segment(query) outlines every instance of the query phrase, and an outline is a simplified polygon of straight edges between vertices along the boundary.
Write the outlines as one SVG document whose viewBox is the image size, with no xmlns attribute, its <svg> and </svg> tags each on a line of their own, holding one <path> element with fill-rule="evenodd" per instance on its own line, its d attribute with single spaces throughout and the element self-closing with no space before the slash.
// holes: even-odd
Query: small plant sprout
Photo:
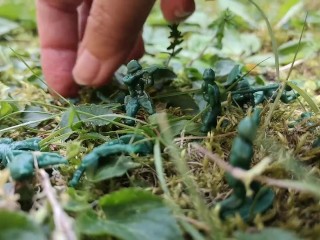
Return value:
<svg viewBox="0 0 320 240">
<path fill-rule="evenodd" d="M 167 47 L 167 50 L 171 52 L 169 52 L 169 57 L 166 63 L 166 66 L 168 66 L 170 61 L 173 57 L 175 57 L 181 52 L 183 48 L 181 47 L 179 47 L 184 40 L 183 37 L 182 33 L 178 30 L 178 24 L 173 24 L 168 26 L 170 29 L 170 33 L 169 37 L 171 40 L 169 47 Z"/>
</svg>

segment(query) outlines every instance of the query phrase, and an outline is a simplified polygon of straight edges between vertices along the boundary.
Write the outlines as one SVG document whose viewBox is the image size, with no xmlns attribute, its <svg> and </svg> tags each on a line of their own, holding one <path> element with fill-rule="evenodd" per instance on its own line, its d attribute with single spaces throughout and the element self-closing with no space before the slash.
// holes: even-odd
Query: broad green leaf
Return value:
<svg viewBox="0 0 320 240">
<path fill-rule="evenodd" d="M 306 57 L 312 53 L 313 51 L 312 43 L 311 41 L 303 38 L 299 44 L 299 39 L 295 39 L 287 42 L 279 46 L 278 50 L 279 52 L 280 57 L 287 55 L 294 55 L 296 52 L 299 46 L 299 54 L 300 58 L 302 57 Z M 291 61 L 293 58 L 292 56 Z"/>
<path fill-rule="evenodd" d="M 37 106 L 27 106 L 25 109 L 24 113 L 22 115 L 22 122 L 25 123 L 29 122 L 33 122 L 33 123 L 28 124 L 28 126 L 33 128 L 37 126 L 41 123 L 41 120 L 45 120 L 52 115 L 49 113 L 44 112 L 44 111 L 41 107 Z M 38 121 L 36 122 L 33 121 Z"/>
<path fill-rule="evenodd" d="M 310 107 L 314 113 L 319 113 L 319 109 L 317 105 L 307 93 L 292 82 L 287 82 L 287 86 L 288 85 L 293 89 L 302 97 L 303 97 Z"/>
<path fill-rule="evenodd" d="M 19 27 L 19 25 L 12 21 L 2 18 L 0 18 L 0 36 L 6 34 L 15 29 L 18 27 Z"/>
<path fill-rule="evenodd" d="M 216 77 L 226 77 L 237 64 L 236 62 L 229 60 L 219 60 L 221 61 L 217 61 L 214 66 L 214 70 L 216 74 Z"/>
<path fill-rule="evenodd" d="M 212 22 L 215 16 L 211 16 L 204 12 L 198 11 L 197 11 L 189 17 L 185 22 L 185 24 L 196 26 L 199 26 L 204 29 Z"/>
<path fill-rule="evenodd" d="M 243 33 L 239 33 L 236 29 L 230 28 L 226 28 L 224 32 L 224 37 L 222 43 L 223 47 L 221 51 L 224 55 L 231 56 L 236 55 L 240 56 L 240 55 L 244 57 L 249 56 L 256 52 L 258 52 L 261 48 L 261 42 L 259 38 L 255 35 L 253 34 Z"/>
<path fill-rule="evenodd" d="M 194 100 L 198 106 L 199 110 L 199 112 L 203 111 L 207 106 L 208 102 L 207 104 L 207 101 L 205 101 L 202 94 L 194 94 L 193 99 L 194 97 Z"/>
<path fill-rule="evenodd" d="M 301 1 L 299 0 L 287 0 L 283 2 L 278 10 L 277 15 L 277 19 L 279 20 L 285 16 L 290 9 L 291 8 L 295 5 Z"/>
<path fill-rule="evenodd" d="M 184 130 L 185 134 L 190 134 L 197 135 L 197 133 L 199 133 L 200 124 L 192 122 L 193 121 L 184 120 L 180 120 L 178 121 L 177 121 L 170 123 L 170 127 L 169 132 L 170 130 L 173 135 L 173 136 L 177 136 L 181 134 L 182 130 L 183 132 Z"/>
<path fill-rule="evenodd" d="M 1 82 L 0 83 L 0 97 L 2 100 L 7 99 L 10 91 L 10 87 Z M 3 49 L 0 45 L 0 72 L 6 71 L 7 70 L 6 66 L 9 66 L 7 62 L 4 58 L 2 52 L 3 54 Z"/>
<path fill-rule="evenodd" d="M 4 210 L 0 210 L 0 239 L 7 240 L 5 239 L 23 240 L 27 239 L 38 240 L 43 240 L 47 239 L 44 234 L 41 230 L 40 226 L 37 225 L 26 215 L 22 213 L 15 212 L 11 212 Z"/>
<path fill-rule="evenodd" d="M 280 28 L 281 27 L 285 24 L 289 22 L 292 18 L 296 17 L 299 12 L 304 11 L 304 1 L 298 0 L 287 0 L 281 7 L 279 12 L 278 10 L 278 15 L 277 17 L 279 21 L 276 25 L 276 28 Z"/>
<path fill-rule="evenodd" d="M 81 105 L 73 107 L 71 107 L 67 110 L 66 110 L 62 116 L 61 122 L 60 123 L 60 127 L 66 127 L 73 126 L 79 124 L 81 124 L 81 122 L 90 124 L 96 126 L 108 125 L 108 124 L 116 118 L 113 115 L 112 117 L 108 116 L 102 116 L 105 115 L 114 113 L 112 111 L 113 105 L 97 105 L 91 104 L 93 105 Z"/>
<path fill-rule="evenodd" d="M 68 201 L 64 204 L 63 208 L 68 211 L 75 212 L 79 212 L 91 209 L 93 207 L 92 206 L 89 202 L 89 198 L 90 192 L 86 191 L 75 190 L 74 188 L 69 188 L 68 191 Z"/>
<path fill-rule="evenodd" d="M 274 54 L 270 53 L 260 53 L 262 54 L 257 54 L 252 56 L 245 59 L 245 63 L 252 64 L 259 64 L 261 66 L 275 66 Z"/>
<path fill-rule="evenodd" d="M 170 120 L 169 123 L 170 124 L 167 129 L 164 129 L 162 133 L 167 131 L 168 132 L 174 136 L 180 135 L 183 130 L 185 134 L 192 134 L 197 135 L 199 134 L 200 124 L 198 123 L 193 122 L 189 120 L 183 119 L 172 118 L 172 116 L 168 116 Z M 158 124 L 159 119 L 158 121 L 159 115 L 157 114 L 153 114 L 155 115 L 149 116 L 149 123 L 154 124 Z"/>
<path fill-rule="evenodd" d="M 6 1 L 0 5 L 0 17 L 6 18 L 14 21 L 18 21 L 21 22 L 23 26 L 30 29 L 34 29 L 36 27 L 35 6 L 34 1 L 30 0 L 16 0 L 14 1 Z"/>
<path fill-rule="evenodd" d="M 191 80 L 198 80 L 202 79 L 202 72 L 201 74 L 197 68 L 188 67 L 190 68 L 185 68 L 185 71 L 184 69 L 187 78 Z"/>
<path fill-rule="evenodd" d="M 279 61 L 278 44 L 275 37 L 272 27 L 268 18 L 265 13 L 261 8 L 256 2 L 252 0 L 247 0 L 253 5 L 254 5 L 263 18 L 267 26 L 268 32 L 271 39 L 272 47 L 272 49 L 274 56 L 276 72 L 276 80 L 279 81 L 280 81 L 280 69 L 279 71 L 280 66 Z"/>
<path fill-rule="evenodd" d="M 297 240 L 301 239 L 299 238 L 293 233 L 282 229 L 274 228 L 267 228 L 258 233 L 249 233 L 237 232 L 235 235 L 236 239 L 239 240 L 273 240 L 277 239 L 286 240 Z"/>
<path fill-rule="evenodd" d="M 234 14 L 239 16 L 240 17 L 245 21 L 252 27 L 254 28 L 258 27 L 257 21 L 252 17 L 252 14 L 248 14 L 250 11 L 248 4 L 241 3 L 240 1 L 232 0 L 219 0 L 218 2 L 219 8 L 223 10 L 228 9 L 234 13 Z"/>
<path fill-rule="evenodd" d="M 0 118 L 1 118 L 13 112 L 13 108 L 12 107 L 9 103 L 5 102 L 0 102 Z"/>
<path fill-rule="evenodd" d="M 193 114 L 191 115 L 198 113 L 199 111 L 198 107 L 193 98 L 188 94 L 181 95 L 178 91 L 176 96 L 169 96 L 160 100 L 167 103 L 167 107 L 172 107 L 176 108 L 178 107 L 182 110 L 184 114 Z"/>
<path fill-rule="evenodd" d="M 320 16 L 319 12 L 310 12 L 308 15 L 307 22 L 308 26 L 309 24 L 312 25 L 316 25 L 316 26 L 320 24 Z"/>
<path fill-rule="evenodd" d="M 68 126 L 74 131 L 75 131 L 81 128 L 83 124 L 83 120 L 82 122 L 80 115 L 77 112 L 73 106 L 71 107 L 70 108 L 70 113 L 68 117 Z"/>
<path fill-rule="evenodd" d="M 89 132 L 87 133 L 83 133 L 79 136 L 79 140 L 100 140 L 104 142 L 109 141 L 111 137 L 105 136 L 97 132 Z"/>
<path fill-rule="evenodd" d="M 66 149 L 67 155 L 66 154 L 67 159 L 68 159 L 72 158 L 76 156 L 80 153 L 81 147 L 81 142 L 79 141 L 68 141 L 66 145 Z"/>
<path fill-rule="evenodd" d="M 182 234 L 175 220 L 169 210 L 164 204 L 160 198 L 146 191 L 139 189 L 130 188 L 128 189 L 123 189 L 100 198 L 99 203 L 105 214 L 104 218 L 98 218 L 98 216 L 91 212 L 82 214 L 77 220 L 77 226 L 80 232 L 88 235 L 113 236 L 123 240 L 178 240 L 183 239 Z"/>
<path fill-rule="evenodd" d="M 88 175 L 88 178 L 90 181 L 97 182 L 109 179 L 116 177 L 119 177 L 123 175 L 129 170 L 138 166 L 140 165 L 138 164 L 133 162 L 131 157 L 129 156 L 121 156 L 119 157 L 114 157 L 110 159 L 101 159 L 107 162 L 106 163 L 106 164 L 101 167 L 99 167 L 99 170 L 93 174 L 93 176 Z"/>
<path fill-rule="evenodd" d="M 235 79 L 241 74 L 241 70 L 240 65 L 235 65 L 230 72 L 227 77 L 227 79 L 225 83 L 226 85 L 230 85 L 234 83 L 234 79 Z"/>
</svg>

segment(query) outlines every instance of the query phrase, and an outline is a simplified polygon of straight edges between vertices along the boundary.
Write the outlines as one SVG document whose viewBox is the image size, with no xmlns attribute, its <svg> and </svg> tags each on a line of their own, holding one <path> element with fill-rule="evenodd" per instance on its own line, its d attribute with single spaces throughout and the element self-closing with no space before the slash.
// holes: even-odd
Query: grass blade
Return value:
<svg viewBox="0 0 320 240">
<path fill-rule="evenodd" d="M 164 177 L 163 161 L 161 155 L 160 142 L 157 138 L 154 147 L 154 154 L 155 166 L 158 179 L 161 187 L 164 193 L 167 197 L 171 199 L 170 192 L 166 184 L 165 175 Z"/>
<path fill-rule="evenodd" d="M 296 91 L 299 95 L 303 97 L 310 107 L 314 113 L 319 113 L 319 109 L 317 105 L 307 93 L 303 90 L 293 83 L 291 82 L 287 82 L 288 87 L 289 86 Z"/>
<path fill-rule="evenodd" d="M 260 13 L 264 19 L 266 23 L 268 30 L 269 35 L 271 39 L 272 44 L 272 48 L 274 55 L 275 59 L 276 77 L 277 80 L 280 81 L 280 72 L 279 67 L 280 67 L 279 63 L 279 59 L 278 48 L 274 33 L 273 32 L 271 25 L 266 15 L 262 9 L 252 0 L 248 0 L 249 2 L 255 6 Z"/>
</svg>

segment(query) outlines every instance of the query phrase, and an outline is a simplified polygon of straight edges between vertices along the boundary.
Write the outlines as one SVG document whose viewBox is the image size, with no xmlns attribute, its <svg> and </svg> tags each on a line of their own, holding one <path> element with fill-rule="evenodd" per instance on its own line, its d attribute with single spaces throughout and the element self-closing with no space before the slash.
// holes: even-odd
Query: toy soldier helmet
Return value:
<svg viewBox="0 0 320 240">
<path fill-rule="evenodd" d="M 207 68 L 206 70 L 205 68 L 203 75 L 203 79 L 208 80 L 206 79 L 210 80 L 214 80 L 215 78 L 215 73 L 213 69 L 209 68 Z"/>
<path fill-rule="evenodd" d="M 133 73 L 137 71 L 142 69 L 142 68 L 138 61 L 136 60 L 131 60 L 127 65 L 128 73 Z"/>
<path fill-rule="evenodd" d="M 249 117 L 246 117 L 242 120 L 241 120 L 238 126 L 238 134 L 243 138 L 249 141 L 253 141 L 256 135 L 257 130 L 258 126 L 255 122 L 254 120 Z"/>
<path fill-rule="evenodd" d="M 291 91 L 292 89 L 292 87 L 288 85 L 285 86 L 285 91 Z"/>
</svg>

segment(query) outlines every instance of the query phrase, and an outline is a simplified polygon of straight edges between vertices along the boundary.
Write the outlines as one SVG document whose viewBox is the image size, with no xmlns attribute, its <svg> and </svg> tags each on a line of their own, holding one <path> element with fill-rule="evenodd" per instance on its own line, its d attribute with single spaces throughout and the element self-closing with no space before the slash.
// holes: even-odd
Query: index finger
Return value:
<svg viewBox="0 0 320 240">
<path fill-rule="evenodd" d="M 79 36 L 78 35 L 78 19 L 77 8 L 83 0 L 37 0 L 37 8 L 38 30 L 40 39 L 41 55 L 41 59 L 44 76 L 49 86 L 60 94 L 66 96 L 76 95 L 77 91 L 77 85 L 73 82 L 72 71 L 76 60 Z"/>
</svg>

